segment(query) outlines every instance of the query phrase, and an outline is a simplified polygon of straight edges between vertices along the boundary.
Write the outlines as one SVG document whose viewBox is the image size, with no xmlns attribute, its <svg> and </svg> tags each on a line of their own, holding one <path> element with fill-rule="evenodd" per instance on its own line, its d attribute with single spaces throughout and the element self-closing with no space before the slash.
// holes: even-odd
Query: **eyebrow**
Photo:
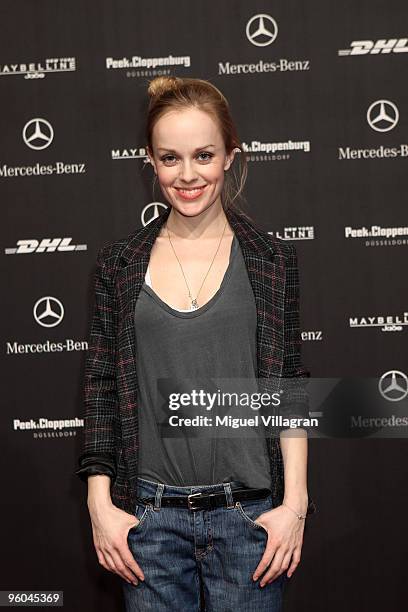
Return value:
<svg viewBox="0 0 408 612">
<path fill-rule="evenodd" d="M 209 144 L 204 146 L 198 147 L 193 151 L 196 152 L 203 149 L 211 147 L 215 147 L 215 145 L 213 144 Z M 166 148 L 159 148 L 156 150 L 161 151 L 167 151 L 172 153 L 176 153 L 176 151 L 172 149 Z"/>
</svg>

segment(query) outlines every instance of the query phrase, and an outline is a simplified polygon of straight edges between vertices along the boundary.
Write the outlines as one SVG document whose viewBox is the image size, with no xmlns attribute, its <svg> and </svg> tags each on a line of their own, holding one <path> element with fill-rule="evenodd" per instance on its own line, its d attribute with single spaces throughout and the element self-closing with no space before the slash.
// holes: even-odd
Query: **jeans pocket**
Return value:
<svg viewBox="0 0 408 612">
<path fill-rule="evenodd" d="M 237 501 L 235 505 L 235 509 L 237 513 L 246 523 L 250 527 L 254 529 L 262 530 L 267 534 L 267 529 L 254 521 L 263 513 L 272 509 L 272 496 L 269 496 L 262 500 Z"/>
<path fill-rule="evenodd" d="M 131 527 L 129 533 L 133 533 L 140 530 L 145 524 L 152 511 L 152 505 L 144 505 L 139 503 L 136 506 L 134 514 L 139 521 L 135 526 Z"/>
</svg>

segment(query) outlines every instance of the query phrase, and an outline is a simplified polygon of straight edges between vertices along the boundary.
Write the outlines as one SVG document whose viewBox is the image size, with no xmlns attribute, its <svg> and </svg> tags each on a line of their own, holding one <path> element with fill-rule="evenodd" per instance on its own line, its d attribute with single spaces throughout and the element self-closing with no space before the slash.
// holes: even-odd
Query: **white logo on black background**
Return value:
<svg viewBox="0 0 408 612">
<path fill-rule="evenodd" d="M 357 239 L 361 241 L 364 240 L 365 246 L 385 246 L 408 245 L 408 226 L 384 226 L 372 225 L 368 227 L 364 226 L 356 228 L 349 226 L 344 226 L 344 235 L 346 239 Z"/>
<path fill-rule="evenodd" d="M 338 55 L 341 56 L 356 55 L 379 54 L 400 53 L 408 53 L 408 38 L 402 38 L 400 39 L 380 39 L 376 41 L 366 40 L 352 41 L 350 44 L 350 48 L 346 49 L 338 50 Z"/>
<path fill-rule="evenodd" d="M 264 73 L 269 75 L 276 74 L 280 72 L 291 72 L 296 73 L 300 71 L 309 71 L 311 68 L 309 59 L 289 59 L 285 57 L 281 57 L 276 59 L 267 57 L 267 59 L 260 58 L 247 61 L 232 62 L 228 60 L 224 61 L 218 61 L 218 73 L 220 76 L 237 75 L 246 75 L 250 73 L 254 73 L 259 74 Z M 265 47 L 270 45 L 276 40 L 278 32 L 278 26 L 276 21 L 269 14 L 256 14 L 248 20 L 245 31 L 246 37 L 251 44 L 258 47 Z"/>
<path fill-rule="evenodd" d="M 72 239 L 70 236 L 65 238 L 44 238 L 40 240 L 34 239 L 22 239 L 17 241 L 17 247 L 13 247 L 5 248 L 5 255 L 18 254 L 45 253 L 52 253 L 57 251 L 62 252 L 83 251 L 87 250 L 87 244 L 70 244 Z"/>
<path fill-rule="evenodd" d="M 33 310 L 33 314 L 35 319 L 38 324 L 44 327 L 53 327 L 58 325 L 62 320 L 64 316 L 64 308 L 62 302 L 56 298 L 51 296 L 46 296 L 39 299 L 35 304 Z"/>
<path fill-rule="evenodd" d="M 394 159 L 401 158 L 406 159 L 408 156 L 408 143 L 401 143 L 396 145 L 388 144 L 382 144 L 369 147 L 364 147 L 338 146 L 338 160 L 351 160 Z M 366 119 L 370 127 L 374 130 L 381 133 L 385 133 L 392 130 L 398 123 L 399 119 L 399 112 L 396 104 L 386 99 L 379 99 L 372 103 L 369 107 L 366 114 Z"/>
<path fill-rule="evenodd" d="M 166 205 L 160 202 L 152 202 L 145 206 L 142 211 L 141 216 L 141 221 L 144 227 L 146 226 L 160 215 L 160 208 L 168 209 Z"/>
<path fill-rule="evenodd" d="M 251 43 L 257 46 L 266 46 L 272 44 L 276 39 L 278 31 L 278 27 L 276 22 L 269 14 L 259 14 L 252 17 L 248 22 L 246 26 L 246 36 Z"/>
<path fill-rule="evenodd" d="M 59 57 L 61 58 L 55 57 L 45 59 L 38 61 L 13 61 L 7 64 L 0 64 L 0 76 L 24 75 L 24 79 L 41 79 L 45 78 L 45 75 L 51 73 L 59 73 L 74 71 L 76 70 L 76 57 Z"/>
<path fill-rule="evenodd" d="M 20 179 L 26 177 L 35 177 L 39 176 L 46 177 L 53 175 L 61 175 L 86 174 L 86 164 L 82 162 L 77 162 L 55 161 L 50 160 L 42 163 L 38 162 L 33 165 L 18 165 L 10 166 L 6 163 L 2 163 L 0 167 L 0 179 Z M 44 118 L 37 117 L 30 120 L 24 125 L 22 132 L 22 137 L 25 144 L 31 149 L 36 151 L 43 150 L 49 147 L 53 141 L 54 135 L 54 131 L 52 125 Z"/>
<path fill-rule="evenodd" d="M 408 396 L 408 377 L 403 372 L 396 370 L 390 370 L 382 375 L 379 381 L 378 386 L 381 395 L 388 401 L 400 401 Z"/>
<path fill-rule="evenodd" d="M 377 131 L 382 132 L 390 131 L 392 129 L 397 125 L 399 118 L 399 113 L 395 104 L 388 100 L 382 99 L 384 100 L 377 100 L 371 104 L 367 111 L 367 121 L 371 128 Z"/>
<path fill-rule="evenodd" d="M 149 162 L 147 154 L 145 147 L 140 147 L 138 148 L 133 148 L 111 149 L 111 158 L 114 160 L 141 159 L 145 159 L 145 163 Z"/>
<path fill-rule="evenodd" d="M 26 123 L 23 129 L 23 139 L 26 145 L 32 149 L 39 150 L 47 148 L 51 143 L 53 141 L 54 133 L 53 129 L 50 123 L 44 119 L 40 118 L 35 118 Z"/>
<path fill-rule="evenodd" d="M 349 324 L 350 328 L 380 327 L 382 331 L 386 332 L 403 331 L 404 327 L 408 327 L 408 312 L 406 311 L 398 315 L 376 315 L 362 316 L 354 317 L 356 316 L 349 317 Z"/>
<path fill-rule="evenodd" d="M 291 226 L 289 227 L 284 227 L 283 230 L 269 231 L 268 230 L 268 234 L 273 235 L 283 240 L 313 240 L 315 237 L 314 226 Z"/>
</svg>

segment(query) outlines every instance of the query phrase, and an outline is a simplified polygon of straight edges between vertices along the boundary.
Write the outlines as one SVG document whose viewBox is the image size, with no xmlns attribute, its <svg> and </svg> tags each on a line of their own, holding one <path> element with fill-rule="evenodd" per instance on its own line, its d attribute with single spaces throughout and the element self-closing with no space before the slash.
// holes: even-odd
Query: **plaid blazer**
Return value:
<svg viewBox="0 0 408 612">
<path fill-rule="evenodd" d="M 169 206 L 164 212 L 146 226 L 138 229 L 125 238 L 104 246 L 98 251 L 94 290 L 94 309 L 85 365 L 84 386 L 84 401 L 85 407 L 83 449 L 78 459 L 79 469 L 75 472 L 84 482 L 95 466 L 103 468 L 92 473 L 108 473 L 111 477 L 111 497 L 114 504 L 130 514 L 134 513 L 138 464 L 139 437 L 136 362 L 136 346 L 134 328 L 134 313 L 136 302 L 144 280 L 153 245 L 162 225 L 172 210 Z M 304 387 L 310 372 L 301 365 L 301 342 L 299 324 L 299 280 L 296 251 L 294 245 L 257 229 L 244 213 L 230 208 L 224 212 L 239 241 L 256 302 L 257 318 L 257 353 L 258 377 L 264 384 L 260 390 L 273 392 L 277 390 L 276 382 L 283 379 L 295 381 L 286 397 L 286 405 L 290 405 L 290 413 L 308 417 L 307 398 Z M 275 428 L 271 428 L 267 440 L 267 444 L 272 480 L 271 484 L 274 508 L 282 503 L 284 492 L 284 469 L 279 436 Z M 309 494 L 308 514 L 315 512 L 315 505 Z"/>
</svg>

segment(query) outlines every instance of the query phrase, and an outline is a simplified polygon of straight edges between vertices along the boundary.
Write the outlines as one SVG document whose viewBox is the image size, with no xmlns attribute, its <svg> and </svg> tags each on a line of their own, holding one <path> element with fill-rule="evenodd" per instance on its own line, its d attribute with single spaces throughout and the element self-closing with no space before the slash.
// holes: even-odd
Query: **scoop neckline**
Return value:
<svg viewBox="0 0 408 612">
<path fill-rule="evenodd" d="M 174 316 L 181 318 L 193 318 L 199 316 L 210 309 L 220 297 L 222 295 L 223 291 L 231 276 L 232 270 L 232 265 L 238 248 L 236 235 L 234 234 L 230 249 L 229 263 L 221 283 L 217 291 L 207 303 L 197 309 L 185 312 L 173 308 L 161 299 L 157 293 L 144 281 L 142 287 L 142 289 L 166 311 Z"/>
</svg>

